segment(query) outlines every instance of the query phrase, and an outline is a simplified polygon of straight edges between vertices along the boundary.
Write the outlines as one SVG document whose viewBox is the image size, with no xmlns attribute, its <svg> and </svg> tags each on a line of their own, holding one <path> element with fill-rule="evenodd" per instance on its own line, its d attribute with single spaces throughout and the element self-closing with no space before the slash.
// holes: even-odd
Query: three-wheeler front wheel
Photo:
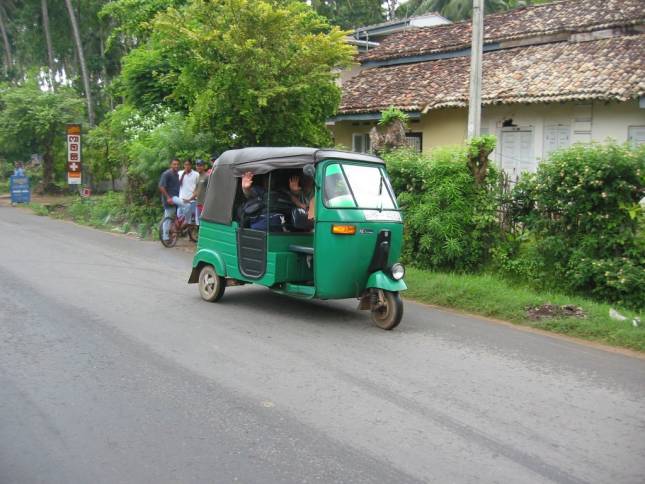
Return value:
<svg viewBox="0 0 645 484">
<path fill-rule="evenodd" d="M 379 327 L 386 330 L 390 330 L 399 325 L 403 315 L 403 302 L 398 292 L 392 292 L 379 289 L 372 304 L 371 315 L 373 322 Z"/>
<path fill-rule="evenodd" d="M 212 265 L 204 265 L 200 271 L 198 281 L 199 291 L 203 300 L 210 302 L 217 302 L 223 296 L 226 285 L 226 280 L 217 274 Z"/>
</svg>

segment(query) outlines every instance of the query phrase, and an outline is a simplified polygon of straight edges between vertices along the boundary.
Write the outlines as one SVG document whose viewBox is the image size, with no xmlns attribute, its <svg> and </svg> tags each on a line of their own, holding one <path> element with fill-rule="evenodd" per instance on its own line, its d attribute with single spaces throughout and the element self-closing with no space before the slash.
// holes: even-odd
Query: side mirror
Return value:
<svg viewBox="0 0 645 484">
<path fill-rule="evenodd" d="M 315 166 L 314 164 L 308 164 L 303 167 L 303 174 L 313 179 L 315 179 L 315 175 L 316 171 Z"/>
</svg>

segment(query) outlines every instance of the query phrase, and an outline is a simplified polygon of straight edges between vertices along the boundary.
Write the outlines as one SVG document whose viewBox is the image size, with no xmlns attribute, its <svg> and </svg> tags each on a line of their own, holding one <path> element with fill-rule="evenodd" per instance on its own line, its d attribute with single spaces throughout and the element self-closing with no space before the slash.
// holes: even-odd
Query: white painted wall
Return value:
<svg viewBox="0 0 645 484">
<path fill-rule="evenodd" d="M 532 147 L 532 162 L 534 167 L 548 155 L 545 143 L 545 134 L 558 134 L 563 138 L 568 126 L 570 143 L 595 141 L 602 142 L 612 139 L 620 143 L 627 142 L 629 126 L 645 126 L 645 109 L 639 107 L 638 99 L 624 103 L 610 102 L 566 103 L 484 106 L 482 113 L 482 134 L 495 134 L 498 138 L 498 147 L 492 155 L 500 167 L 502 163 L 502 150 L 501 143 L 503 130 L 502 123 L 509 118 L 523 131 L 528 130 L 533 132 Z"/>
</svg>

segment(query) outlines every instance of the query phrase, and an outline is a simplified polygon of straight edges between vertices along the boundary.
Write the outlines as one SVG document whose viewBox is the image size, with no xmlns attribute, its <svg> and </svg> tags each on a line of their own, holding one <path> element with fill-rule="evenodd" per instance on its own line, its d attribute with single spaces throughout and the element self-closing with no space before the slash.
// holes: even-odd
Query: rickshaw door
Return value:
<svg viewBox="0 0 645 484">
<path fill-rule="evenodd" d="M 259 279 L 265 274 L 266 268 L 267 246 L 267 232 L 248 228 L 238 228 L 237 234 L 238 262 L 239 270 L 243 276 L 253 279 Z"/>
</svg>

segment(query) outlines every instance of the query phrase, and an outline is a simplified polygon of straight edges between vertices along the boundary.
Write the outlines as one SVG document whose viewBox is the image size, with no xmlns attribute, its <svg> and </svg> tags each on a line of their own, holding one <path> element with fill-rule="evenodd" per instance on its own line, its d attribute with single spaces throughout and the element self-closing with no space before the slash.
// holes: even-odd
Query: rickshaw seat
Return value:
<svg viewBox="0 0 645 484">
<path fill-rule="evenodd" d="M 290 244 L 288 247 L 290 251 L 304 254 L 309 255 L 313 255 L 314 251 L 313 247 L 301 246 L 303 245 Z"/>
</svg>

